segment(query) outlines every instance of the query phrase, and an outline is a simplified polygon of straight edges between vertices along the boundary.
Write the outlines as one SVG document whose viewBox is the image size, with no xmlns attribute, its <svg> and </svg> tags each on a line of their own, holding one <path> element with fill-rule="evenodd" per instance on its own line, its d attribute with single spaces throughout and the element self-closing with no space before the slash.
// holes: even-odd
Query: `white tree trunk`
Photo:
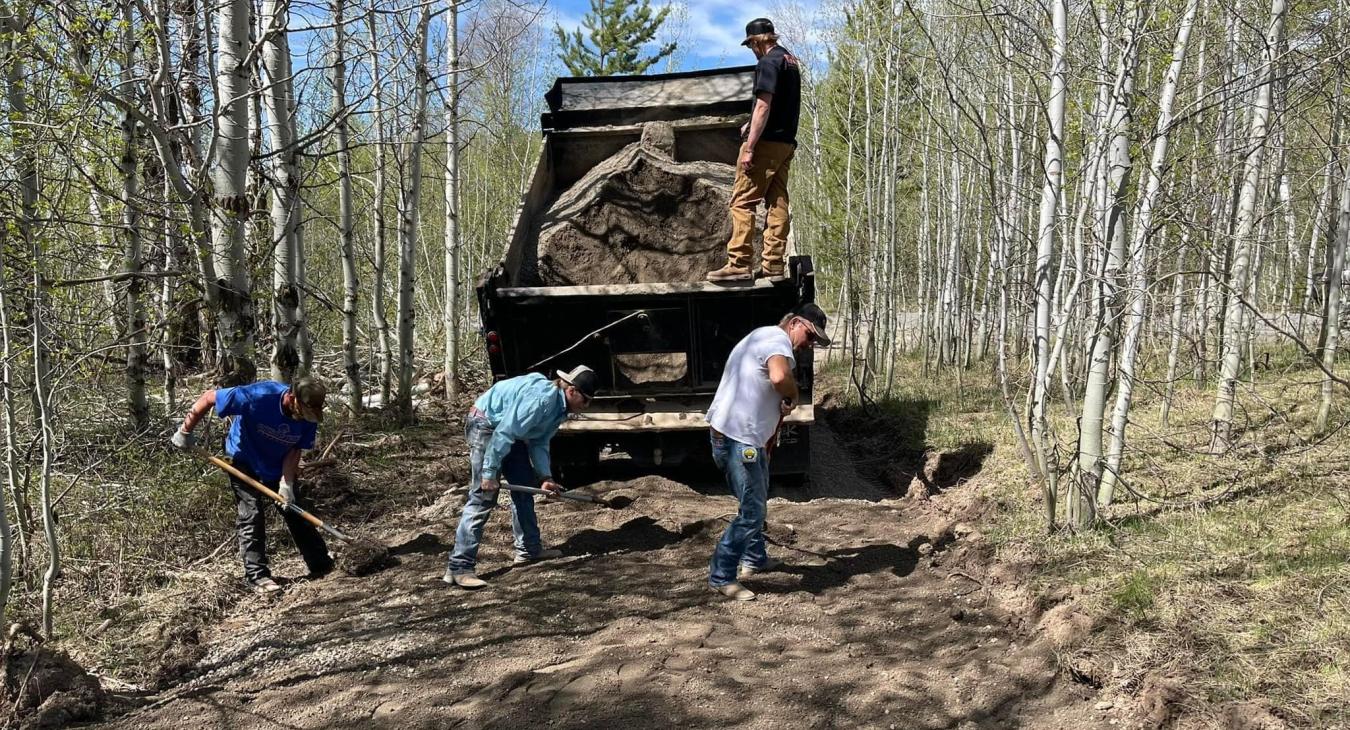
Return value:
<svg viewBox="0 0 1350 730">
<path fill-rule="evenodd" d="M 379 391 L 381 404 L 390 404 L 392 387 L 393 359 L 390 328 L 387 315 L 385 297 L 387 258 L 387 223 L 385 217 L 386 187 L 386 133 L 383 103 L 383 79 L 380 61 L 379 35 L 377 31 L 375 6 L 373 2 L 367 14 L 368 33 L 370 37 L 373 117 L 375 134 L 374 207 L 373 215 L 374 233 L 372 285 L 372 309 L 379 359 Z"/>
<path fill-rule="evenodd" d="M 289 0 L 262 0 L 263 33 L 262 58 L 267 77 L 263 97 L 272 154 L 271 231 L 270 239 L 273 250 L 273 314 L 274 346 L 271 361 L 273 379 L 290 383 L 301 366 L 300 342 L 302 325 L 299 250 L 299 150 L 296 144 L 295 108 L 287 27 Z"/>
<path fill-rule="evenodd" d="M 1165 390 L 1161 404 L 1160 419 L 1163 428 L 1168 425 L 1178 372 L 1181 344 L 1183 337 L 1184 291 L 1185 277 L 1182 273 L 1185 263 L 1185 255 L 1190 235 L 1189 228 L 1183 236 L 1182 244 L 1178 252 L 1170 318 L 1170 337 L 1167 361 L 1167 370 L 1164 383 Z"/>
<path fill-rule="evenodd" d="M 0 365 L 0 405 L 3 409 L 4 442 L 5 494 L 0 494 L 0 626 L 6 625 L 5 617 L 12 580 L 14 543 L 11 534 L 6 495 L 19 503 L 18 453 L 13 383 L 11 367 L 13 359 L 9 314 L 7 263 L 0 257 Z M 27 105 L 21 85 L 24 71 L 21 57 L 14 51 L 13 42 L 22 23 L 17 19 L 6 1 L 0 0 L 0 62 L 8 71 L 6 78 L 6 94 L 12 119 L 19 120 Z M 31 235 L 31 205 L 36 199 L 28 195 L 29 182 L 25 180 L 20 219 L 15 227 L 24 237 Z M 9 226 L 0 226 L 0 250 L 8 250 Z M 21 138 L 11 139 L 21 159 L 25 159 Z M 17 522 L 22 529 L 22 519 L 16 514 Z M 26 173 L 27 165 L 15 172 Z"/>
<path fill-rule="evenodd" d="M 222 383 L 231 384 L 251 382 L 256 375 L 253 353 L 254 310 L 246 250 L 246 227 L 251 207 L 247 186 L 249 155 L 249 106 L 247 102 L 250 86 L 245 60 L 248 51 L 251 8 L 250 0 L 225 0 L 216 7 L 218 42 L 216 77 L 221 109 L 218 117 L 213 166 L 213 199 L 211 207 L 212 236 L 220 285 L 219 290 L 218 326 L 224 358 L 221 364 Z"/>
<path fill-rule="evenodd" d="M 1325 234 L 1325 221 L 1332 215 L 1329 209 L 1333 187 L 1338 171 L 1337 161 L 1339 157 L 1336 152 L 1339 142 L 1339 114 L 1333 113 L 1330 152 L 1330 160 L 1323 178 L 1323 183 L 1317 204 L 1312 213 L 1308 246 L 1305 264 L 1303 296 L 1298 320 L 1297 333 L 1301 339 L 1304 334 L 1306 320 L 1312 306 L 1316 290 L 1316 267 L 1321 239 Z M 1336 106 L 1339 110 L 1341 96 L 1339 92 L 1336 97 Z"/>
<path fill-rule="evenodd" d="M 128 343 L 126 354 L 126 376 L 130 425 L 137 432 L 148 429 L 150 424 L 149 406 L 146 393 L 146 352 L 145 281 L 143 277 L 142 244 L 138 196 L 139 192 L 139 167 L 137 123 L 129 109 L 123 113 L 121 121 L 122 154 L 118 164 L 122 185 L 122 236 L 124 255 L 122 271 L 127 276 L 121 304 Z M 131 2 L 123 2 L 123 54 L 120 92 L 129 108 L 136 103 L 135 28 Z"/>
<path fill-rule="evenodd" d="M 405 423 L 412 420 L 412 389 L 415 365 L 414 316 L 414 270 L 421 184 L 421 160 L 425 136 L 429 79 L 428 68 L 428 30 L 430 22 L 430 4 L 425 4 L 421 10 L 416 33 L 416 58 L 413 124 L 409 132 L 407 176 L 400 189 L 399 212 L 398 342 L 399 362 L 397 400 L 399 417 Z"/>
<path fill-rule="evenodd" d="M 202 74 L 203 38 L 210 27 L 210 17 L 200 17 L 201 9 L 196 0 L 181 0 L 173 5 L 179 16 L 180 50 L 179 98 L 181 103 L 182 120 L 190 129 L 178 131 L 177 138 L 183 151 L 182 158 L 174 162 L 165 161 L 166 169 L 172 164 L 179 168 L 183 177 L 196 182 L 204 182 L 206 167 L 206 124 L 201 111 L 201 93 L 198 77 Z M 210 200 L 203 184 L 198 190 L 189 190 L 189 234 L 202 280 L 204 308 L 201 312 L 202 352 L 209 364 L 218 364 L 222 359 L 222 340 L 212 336 L 221 306 L 221 290 L 214 259 L 208 210 Z M 162 42 L 167 45 L 167 27 Z M 168 169 L 167 176 L 172 179 L 173 171 Z M 211 339 L 215 339 L 215 348 L 211 347 Z"/>
<path fill-rule="evenodd" d="M 1148 242 L 1152 233 L 1154 210 L 1159 201 L 1168 151 L 1173 104 L 1199 0 L 1188 0 L 1179 25 L 1172 52 L 1172 60 L 1165 77 L 1161 94 L 1153 149 L 1142 192 L 1137 203 L 1132 241 L 1129 252 L 1130 283 L 1124 342 L 1119 356 L 1117 397 L 1112 415 L 1111 432 L 1106 468 L 1102 474 L 1097 500 L 1099 507 L 1109 506 L 1112 502 L 1124 447 L 1126 426 L 1133 393 L 1136 361 L 1143 329 L 1148 282 L 1147 273 Z"/>
<path fill-rule="evenodd" d="M 1345 272 L 1347 241 L 1350 237 L 1350 164 L 1343 164 L 1344 170 L 1341 184 L 1340 201 L 1334 243 L 1327 255 L 1327 271 L 1321 335 L 1322 346 L 1319 354 L 1324 372 L 1322 377 L 1319 407 L 1316 424 L 1317 432 L 1325 432 L 1329 420 L 1334 384 L 1333 375 L 1340 331 L 1340 318 L 1343 304 L 1342 281 Z"/>
<path fill-rule="evenodd" d="M 1057 492 L 1056 467 L 1049 463 L 1050 455 L 1046 406 L 1049 382 L 1049 343 L 1053 285 L 1051 279 L 1054 250 L 1057 209 L 1063 177 L 1065 113 L 1067 97 L 1065 56 L 1068 40 L 1067 0 L 1054 0 L 1052 7 L 1054 35 L 1050 68 L 1050 90 L 1047 109 L 1048 127 L 1044 148 L 1044 173 L 1038 225 L 1038 243 L 1035 261 L 1035 326 L 1034 331 L 1035 373 L 1032 387 L 1031 428 L 1037 459 L 1037 467 L 1042 477 L 1044 506 L 1048 529 L 1054 529 Z"/>
<path fill-rule="evenodd" d="M 1227 284 L 1229 294 L 1225 314 L 1225 326 L 1222 344 L 1222 357 L 1214 411 L 1211 450 L 1217 452 L 1225 451 L 1232 446 L 1232 423 L 1235 397 L 1245 339 L 1244 326 L 1245 307 L 1242 300 L 1249 287 L 1257 216 L 1256 206 L 1268 131 L 1275 66 L 1283 34 L 1286 7 L 1285 0 L 1272 0 L 1262 64 L 1257 77 L 1260 83 L 1251 117 L 1234 234 L 1234 254 Z"/>
<path fill-rule="evenodd" d="M 446 111 L 446 150 L 447 168 L 445 186 L 445 291 L 444 314 L 445 346 L 443 367 L 447 400 L 453 400 L 458 394 L 459 329 L 458 325 L 459 265 L 461 238 L 459 215 L 460 206 L 459 111 L 461 80 L 459 75 L 458 18 L 460 0 L 447 0 L 447 60 L 449 99 Z"/>
<path fill-rule="evenodd" d="M 353 222 L 353 200 L 348 103 L 346 97 L 346 50 L 347 32 L 345 14 L 346 0 L 333 0 L 331 4 L 334 27 L 334 54 L 331 76 L 339 174 L 339 231 L 344 293 L 342 304 L 342 340 L 343 366 L 350 410 L 353 414 L 360 413 L 362 406 L 362 386 L 357 349 L 358 330 L 357 315 L 359 284 L 356 265 Z"/>
<path fill-rule="evenodd" d="M 1127 0 L 1121 19 L 1121 53 L 1108 102 L 1103 134 L 1110 139 L 1104 170 L 1104 188 L 1097 194 L 1104 259 L 1095 305 L 1097 315 L 1091 319 L 1094 329 L 1079 431 L 1079 494 L 1069 502 L 1070 516 L 1077 526 L 1086 526 L 1095 521 L 1099 488 L 1103 473 L 1103 427 L 1111 361 L 1116 353 L 1116 333 L 1120 315 L 1120 275 L 1126 259 L 1125 200 L 1132 164 L 1129 135 L 1132 112 L 1133 81 L 1138 61 L 1138 36 L 1143 19 L 1137 0 Z"/>
</svg>

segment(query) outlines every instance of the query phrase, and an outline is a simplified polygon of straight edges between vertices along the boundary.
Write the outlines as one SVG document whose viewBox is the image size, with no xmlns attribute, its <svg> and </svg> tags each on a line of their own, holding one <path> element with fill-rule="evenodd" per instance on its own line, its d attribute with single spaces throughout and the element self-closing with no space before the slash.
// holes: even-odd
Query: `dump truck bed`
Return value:
<svg viewBox="0 0 1350 730">
<path fill-rule="evenodd" d="M 791 256 L 786 278 L 731 284 L 702 282 L 703 264 L 690 259 L 680 281 L 621 281 L 578 285 L 548 281 L 547 260 L 541 267 L 540 232 L 558 220 L 553 207 L 580 179 L 597 176 L 590 173 L 641 138 L 647 122 L 667 123 L 674 139 L 671 157 L 677 163 L 735 165 L 739 149 L 739 128 L 748 118 L 753 66 L 682 74 L 596 79 L 559 79 L 547 96 L 551 110 L 540 119 L 545 137 L 536 170 L 523 197 L 502 262 L 481 277 L 478 296 L 491 369 L 497 379 L 533 372 L 549 374 L 584 363 L 597 371 L 602 386 L 592 409 L 567 421 L 555 442 L 555 462 L 593 462 L 603 450 L 621 451 L 641 461 L 668 463 L 707 453 L 705 416 L 732 347 L 755 327 L 776 324 L 789 309 L 814 298 L 814 276 L 810 257 Z M 808 357 L 797 372 L 807 396 L 786 423 L 774 466 L 776 473 L 803 473 L 807 467 L 807 428 L 815 416 L 809 400 L 812 371 Z M 632 236 L 601 232 L 595 239 L 600 246 L 632 246 Z M 701 242 L 720 259 L 725 240 L 721 237 Z"/>
</svg>

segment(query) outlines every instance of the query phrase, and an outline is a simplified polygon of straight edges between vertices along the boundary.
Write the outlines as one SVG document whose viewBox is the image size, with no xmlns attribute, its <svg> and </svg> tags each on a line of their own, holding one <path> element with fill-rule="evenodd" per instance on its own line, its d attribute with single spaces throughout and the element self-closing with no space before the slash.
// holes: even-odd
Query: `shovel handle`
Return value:
<svg viewBox="0 0 1350 730">
<path fill-rule="evenodd" d="M 580 494 L 575 494 L 568 492 L 553 492 L 538 488 L 511 484 L 503 482 L 502 486 L 511 491 L 537 495 L 543 495 L 562 498 L 591 503 L 600 503 L 600 500 L 588 495 Z"/>
<path fill-rule="evenodd" d="M 331 527 L 315 516 L 297 505 L 287 502 L 276 492 L 255 479 L 242 472 L 227 461 L 202 449 L 193 449 L 192 453 L 198 457 L 212 464 L 251 487 L 265 496 L 271 499 L 286 509 L 296 514 L 316 527 L 329 533 L 345 542 L 351 542 L 352 538 Z"/>
</svg>

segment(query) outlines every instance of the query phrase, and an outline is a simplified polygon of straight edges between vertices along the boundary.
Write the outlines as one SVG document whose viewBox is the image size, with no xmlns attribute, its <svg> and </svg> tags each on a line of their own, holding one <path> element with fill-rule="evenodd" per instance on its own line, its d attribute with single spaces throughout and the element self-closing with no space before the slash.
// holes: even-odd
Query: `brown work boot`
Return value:
<svg viewBox="0 0 1350 730">
<path fill-rule="evenodd" d="M 759 271 L 759 278 L 770 279 L 782 279 L 785 275 L 785 267 L 781 264 L 775 267 L 766 265 L 761 267 Z"/>
<path fill-rule="evenodd" d="M 753 275 L 749 268 L 736 266 L 730 263 L 716 270 L 709 272 L 706 276 L 707 281 L 714 282 L 749 281 L 753 280 Z"/>
</svg>

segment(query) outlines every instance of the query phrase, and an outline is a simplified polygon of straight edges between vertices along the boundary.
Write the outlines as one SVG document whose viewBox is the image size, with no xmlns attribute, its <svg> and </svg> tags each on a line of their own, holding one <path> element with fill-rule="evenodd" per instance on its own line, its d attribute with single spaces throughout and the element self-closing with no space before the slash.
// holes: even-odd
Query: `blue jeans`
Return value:
<svg viewBox="0 0 1350 730">
<path fill-rule="evenodd" d="M 718 542 L 711 561 L 709 580 L 710 585 L 717 587 L 736 582 L 738 566 L 744 564 L 754 567 L 763 567 L 768 560 L 763 529 L 767 508 L 768 468 L 768 456 L 763 448 L 743 443 L 712 431 L 710 436 L 713 459 L 725 477 L 728 485 L 739 501 L 739 511 Z"/>
<path fill-rule="evenodd" d="M 483 460 L 488 443 L 494 433 L 491 425 L 485 418 L 470 416 L 466 423 L 465 434 L 470 453 L 471 481 L 469 493 L 456 533 L 454 547 L 450 553 L 448 563 L 449 570 L 454 574 L 473 573 L 477 562 L 477 556 L 485 525 L 504 487 L 488 492 L 481 490 Z M 537 555 L 542 548 L 533 495 L 510 491 L 512 511 L 512 525 L 515 549 L 518 556 L 528 557 Z M 535 486 L 535 477 L 525 442 L 516 442 L 500 464 L 500 475 L 508 483 L 525 486 Z"/>
</svg>

